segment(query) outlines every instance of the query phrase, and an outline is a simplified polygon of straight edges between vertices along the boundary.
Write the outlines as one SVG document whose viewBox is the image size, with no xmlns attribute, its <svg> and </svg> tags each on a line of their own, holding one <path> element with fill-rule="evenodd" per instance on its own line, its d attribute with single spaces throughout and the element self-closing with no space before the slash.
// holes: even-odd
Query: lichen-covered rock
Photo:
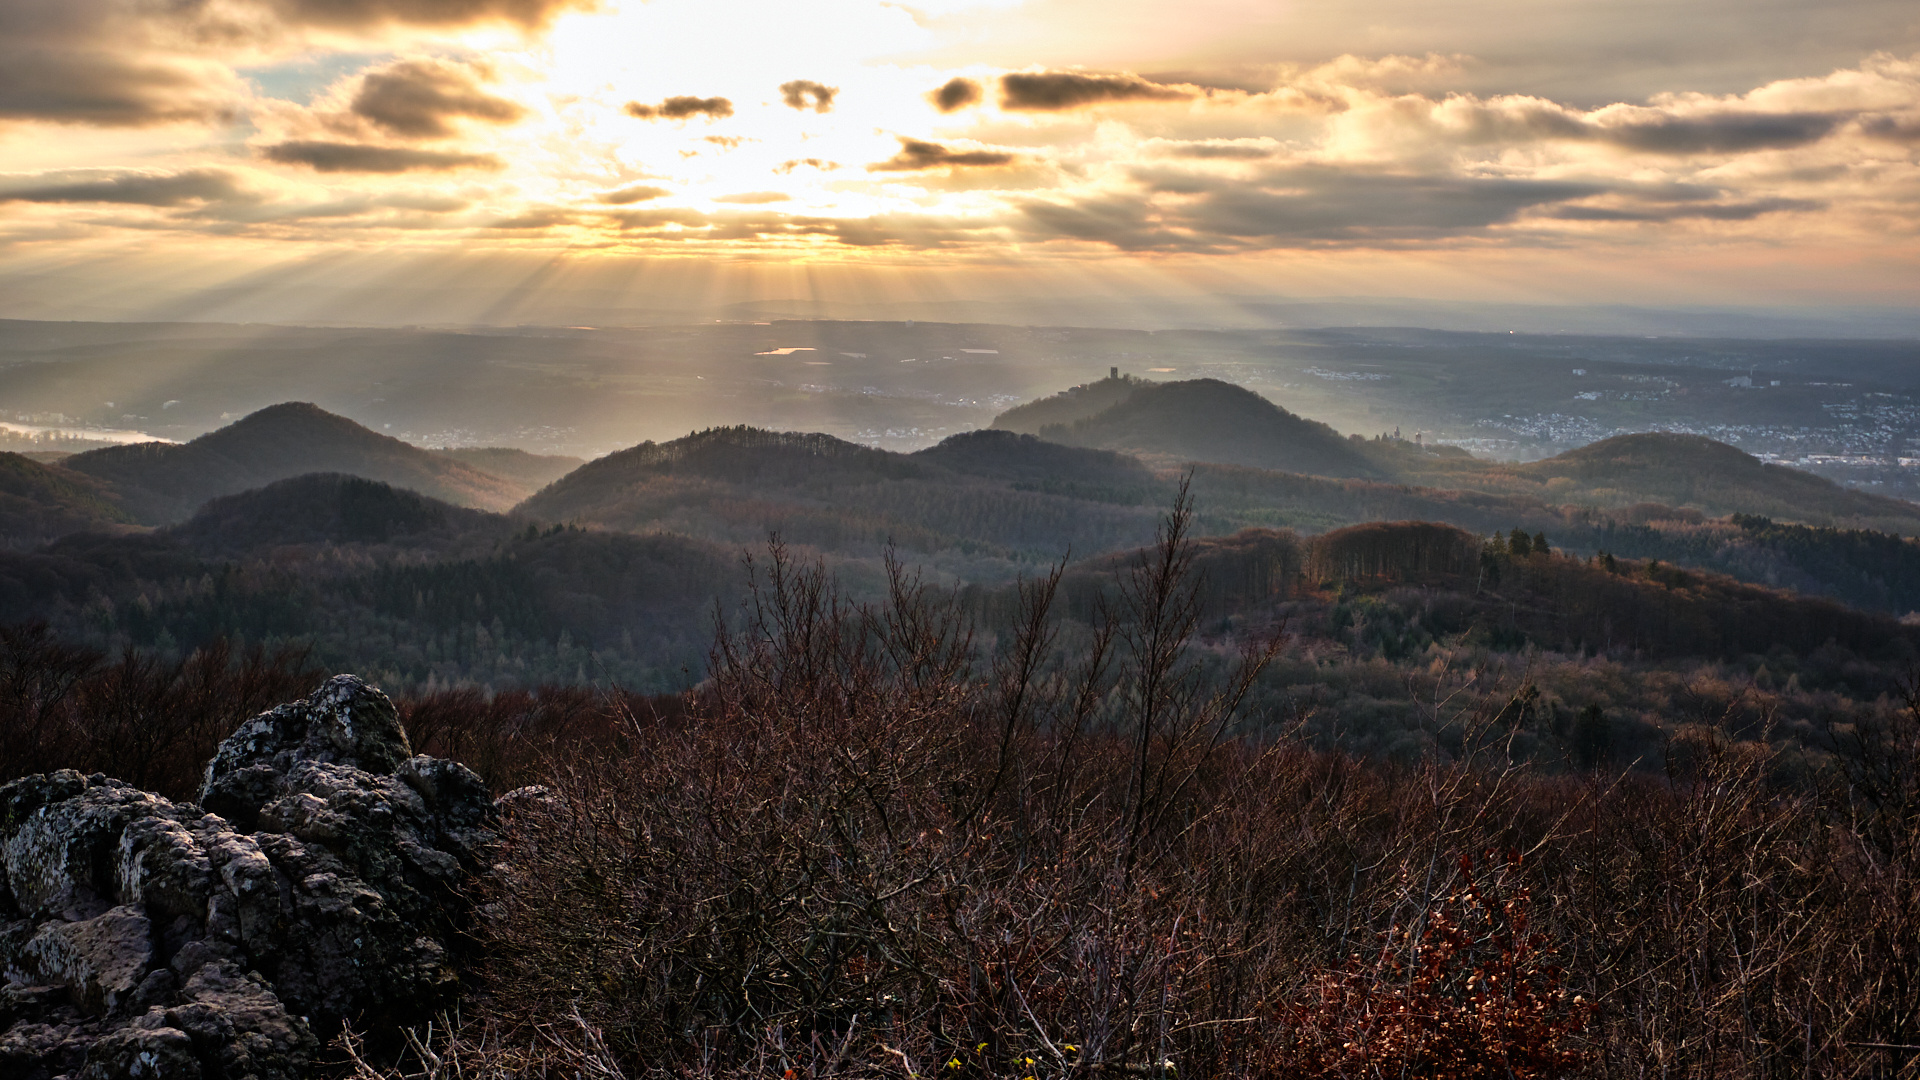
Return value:
<svg viewBox="0 0 1920 1080">
<path fill-rule="evenodd" d="M 90 1013 L 121 1012 L 155 965 L 155 953 L 151 923 L 141 906 L 127 905 L 114 908 L 94 918 L 73 922 L 55 920 L 44 924 L 22 950 L 22 958 L 40 985 L 56 985 L 65 988 L 76 1005 Z"/>
<path fill-rule="evenodd" d="M 5 830 L 4 865 L 14 906 L 28 917 L 41 919 L 58 914 L 73 921 L 98 915 L 115 904 L 118 842 L 130 822 L 139 818 L 172 815 L 176 810 L 170 801 L 103 777 L 80 778 L 77 774 L 55 774 L 49 777 L 27 777 L 0 788 L 0 806 L 35 806 Z"/>
<path fill-rule="evenodd" d="M 199 803 L 206 809 L 252 832 L 260 809 L 283 793 L 286 775 L 301 764 L 337 764 L 379 775 L 391 775 L 413 754 L 396 711 L 387 697 L 351 675 L 336 676 L 307 699 L 279 706 L 246 722 L 220 745 L 207 767 Z"/>
<path fill-rule="evenodd" d="M 204 1074 L 192 1040 L 187 1033 L 172 1027 L 129 1026 L 101 1037 L 89 1049 L 81 1080 L 199 1080 Z"/>
<path fill-rule="evenodd" d="M 405 1021 L 431 1014 L 456 988 L 448 947 L 468 915 L 460 883 L 485 865 L 497 815 L 482 780 L 458 764 L 412 754 L 390 701 L 355 678 L 341 675 L 310 697 L 257 716 L 224 742 L 208 767 L 200 806 L 177 804 L 114 780 L 67 771 L 0 784 L 0 1077 L 199 1077 L 223 1080 L 289 1080 L 302 1075 L 322 1033 L 346 1020 Z"/>
</svg>

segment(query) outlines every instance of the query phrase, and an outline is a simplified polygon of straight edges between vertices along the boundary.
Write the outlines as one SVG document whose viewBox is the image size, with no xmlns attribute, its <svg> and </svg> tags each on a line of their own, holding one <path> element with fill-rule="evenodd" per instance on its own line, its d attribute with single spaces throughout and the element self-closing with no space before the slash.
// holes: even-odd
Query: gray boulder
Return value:
<svg viewBox="0 0 1920 1080">
<path fill-rule="evenodd" d="M 275 1080 L 301 1075 L 323 1037 L 347 1021 L 406 1022 L 431 1015 L 457 989 L 449 952 L 469 914 L 461 883 L 484 866 L 497 815 L 482 780 L 458 764 L 412 755 L 391 702 L 353 677 L 341 675 L 311 696 L 252 718 L 222 744 L 208 768 L 199 806 L 176 803 L 104 777 L 62 771 L 0 785 L 0 1075 L 8 1077 L 203 1077 L 207 1080 Z"/>
</svg>

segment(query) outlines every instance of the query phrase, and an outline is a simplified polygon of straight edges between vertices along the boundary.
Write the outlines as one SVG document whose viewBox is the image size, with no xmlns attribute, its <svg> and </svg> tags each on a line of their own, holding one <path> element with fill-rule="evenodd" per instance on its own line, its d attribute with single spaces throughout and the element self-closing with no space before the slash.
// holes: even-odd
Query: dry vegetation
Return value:
<svg viewBox="0 0 1920 1080">
<path fill-rule="evenodd" d="M 1903 1075 L 1912 1060 L 1920 936 L 1920 699 L 1830 739 L 1824 769 L 1792 788 L 1778 784 L 1767 745 L 1696 731 L 1663 775 L 1535 776 L 1507 753 L 1517 688 L 1480 686 L 1425 703 L 1461 736 L 1458 759 L 1393 768 L 1275 738 L 1232 738 L 1235 704 L 1277 639 L 1260 634 L 1211 680 L 1191 595 L 1178 587 L 1187 556 L 1178 513 L 1163 544 L 1129 576 L 1113 618 L 1058 657 L 1046 613 L 1058 578 L 1027 586 L 1027 619 L 997 641 L 973 641 L 953 606 L 898 572 L 887 604 L 847 605 L 820 573 L 773 553 L 748 624 L 718 647 L 713 682 L 676 714 L 628 713 L 627 753 L 573 758 L 551 770 L 547 792 L 515 799 L 501 876 L 486 884 L 475 987 L 457 1024 L 422 1042 L 401 1070 L 440 1075 L 1537 1077 Z"/>
<path fill-rule="evenodd" d="M 1284 627 L 1243 625 L 1214 638 L 1189 579 L 1191 514 L 1184 500 L 1092 619 L 1061 621 L 1062 572 L 1023 586 L 1019 616 L 986 637 L 954 596 L 924 587 L 895 564 L 884 602 L 855 605 L 777 545 L 756 569 L 747 620 L 716 644 L 710 681 L 684 699 L 580 691 L 514 695 L 451 691 L 403 703 L 417 747 L 469 760 L 502 789 L 539 781 L 510 800 L 497 874 L 474 885 L 481 900 L 462 1011 L 383 1059 L 343 1038 L 338 1068 L 366 1076 L 1108 1077 L 1703 1077 L 1910 1076 L 1920 1034 L 1920 693 L 1831 726 L 1785 770 L 1766 735 L 1701 722 L 1675 729 L 1658 772 L 1538 772 L 1514 748 L 1539 692 L 1503 669 L 1413 682 L 1418 709 L 1450 749 L 1399 766 L 1310 745 L 1314 701 L 1256 727 L 1239 723 L 1249 692 L 1286 642 Z M 276 701 L 302 690 L 263 678 L 272 658 L 205 657 L 131 682 L 185 703 L 216 683 Z M 9 638 L 8 702 L 48 701 L 45 671 L 86 688 L 118 669 L 33 636 Z M 88 753 L 87 706 L 8 707 L 6 737 L 44 756 Z M 195 722 L 210 732 L 246 713 L 238 706 Z"/>
</svg>

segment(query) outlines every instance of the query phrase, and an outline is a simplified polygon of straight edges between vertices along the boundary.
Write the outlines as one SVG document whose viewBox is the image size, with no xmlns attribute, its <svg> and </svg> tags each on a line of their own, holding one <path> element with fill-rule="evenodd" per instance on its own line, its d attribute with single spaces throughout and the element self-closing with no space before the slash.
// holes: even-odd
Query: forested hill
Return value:
<svg viewBox="0 0 1920 1080">
<path fill-rule="evenodd" d="M 31 547 L 70 533 L 88 530 L 109 530 L 133 524 L 135 519 L 123 508 L 117 495 L 106 485 L 85 475 L 37 462 L 17 453 L 0 452 L 0 547 Z"/>
<path fill-rule="evenodd" d="M 547 526 L 454 506 L 374 481 L 336 475 L 311 475 L 213 501 L 185 523 L 139 535 L 76 534 L 33 552 L 0 552 L 0 625 L 45 620 L 67 636 L 115 648 L 131 646 L 186 652 L 218 640 L 309 646 L 324 667 L 372 672 L 392 687 L 417 686 L 428 682 L 526 685 L 614 680 L 646 690 L 680 690 L 702 666 L 716 603 L 729 607 L 742 586 L 738 550 L 682 536 L 632 534 Z"/>
<path fill-rule="evenodd" d="M 1131 396 L 1136 389 L 1153 384 L 1148 380 L 1116 372 L 1108 378 L 1072 387 L 1057 394 L 1018 405 L 997 416 L 992 423 L 993 428 L 1036 436 L 1049 426 L 1066 425 L 1091 417 Z"/>
<path fill-rule="evenodd" d="M 185 520 L 206 501 L 302 474 L 324 471 L 344 473 L 403 486 L 455 504 L 503 511 L 525 496 L 527 488 L 460 461 L 402 442 L 306 403 L 287 403 L 260 410 L 232 424 L 182 444 L 146 443 L 89 451 L 64 459 L 60 467 L 108 484 L 119 495 L 126 510 L 146 524 L 161 524 Z"/>
<path fill-rule="evenodd" d="M 164 531 L 165 535 L 198 552 L 244 554 L 297 545 L 390 545 L 441 552 L 496 541 L 516 531 L 516 522 L 504 516 L 460 507 L 378 481 L 335 473 L 315 473 L 283 480 L 258 489 L 209 501 L 190 520 Z"/>
<path fill-rule="evenodd" d="M 1762 461 L 1734 447 L 1694 434 L 1638 433 L 1617 436 L 1518 468 L 1521 474 L 1540 480 L 1547 491 L 1561 493 L 1601 506 L 1620 506 L 1642 501 L 1695 507 L 1713 516 L 1737 513 L 1758 514 L 1819 525 L 1866 526 L 1920 536 L 1920 507 L 1906 501 L 1848 488 L 1810 473 Z"/>
<path fill-rule="evenodd" d="M 1702 657 L 1733 659 L 1780 649 L 1803 655 L 1833 644 L 1877 662 L 1904 663 L 1920 656 L 1920 629 L 1881 613 L 1863 612 L 1824 598 L 1796 596 L 1715 573 L 1682 569 L 1653 560 L 1602 559 L 1521 548 L 1433 521 L 1369 522 L 1306 538 L 1288 530 L 1249 529 L 1224 537 L 1198 537 L 1189 549 L 1201 612 L 1214 625 L 1272 622 L 1287 613 L 1305 634 L 1338 638 L 1356 602 L 1377 621 L 1357 643 L 1397 659 L 1436 642 L 1473 643 L 1509 648 L 1531 645 L 1573 655 L 1624 650 L 1655 658 Z M 1084 560 L 1069 567 L 1060 585 L 1063 614 L 1088 622 L 1127 605 L 1124 583 L 1140 563 L 1139 553 L 1124 551 Z M 1019 610 L 1017 589 L 976 589 L 969 597 L 993 622 L 1009 622 Z"/>
<path fill-rule="evenodd" d="M 868 448 L 826 436 L 735 428 L 712 429 L 663 444 L 648 443 L 593 461 L 520 505 L 515 512 L 526 517 L 632 531 L 669 530 L 729 544 L 758 545 L 773 531 L 795 543 L 858 558 L 874 556 L 890 543 L 937 568 L 968 578 L 1010 576 L 1020 565 L 1057 558 L 1067 551 L 1101 551 L 1141 544 L 1152 536 L 1163 483 L 1136 460 L 1000 434 L 958 436 L 931 450 L 909 456 Z M 1098 489 L 1050 490 L 1049 484 L 1025 477 L 1090 477 Z"/>
<path fill-rule="evenodd" d="M 1039 431 L 1042 438 L 1064 443 L 1169 457 L 1177 460 L 1241 465 L 1305 474 L 1349 478 L 1382 478 L 1385 473 L 1368 455 L 1327 425 L 1297 416 L 1251 391 L 1212 378 L 1142 386 L 1098 413 L 1067 423 L 1048 424 Z"/>
<path fill-rule="evenodd" d="M 1434 490 L 1536 498 L 1555 507 L 1584 506 L 1613 512 L 1644 503 L 1696 509 L 1712 517 L 1745 512 L 1813 525 L 1920 536 L 1920 505 L 1849 488 L 1810 473 L 1762 462 L 1737 448 L 1700 436 L 1663 433 L 1624 434 L 1527 465 L 1492 462 L 1449 446 L 1422 446 L 1401 440 L 1344 438 L 1328 426 L 1290 413 L 1249 390 L 1208 379 L 1160 384 L 1116 376 L 1018 406 L 996 418 L 995 427 L 1036 433 L 1051 441 L 1131 451 L 1161 462 L 1248 466 L 1270 472 L 1384 481 Z"/>
</svg>

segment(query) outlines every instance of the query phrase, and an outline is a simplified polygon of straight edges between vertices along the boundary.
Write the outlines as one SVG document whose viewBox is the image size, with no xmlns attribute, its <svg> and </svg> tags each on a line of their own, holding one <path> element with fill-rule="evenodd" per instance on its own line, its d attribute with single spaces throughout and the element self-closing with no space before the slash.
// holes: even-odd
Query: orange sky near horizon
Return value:
<svg viewBox="0 0 1920 1080">
<path fill-rule="evenodd" d="M 79 292 L 418 275 L 417 266 L 505 294 L 543 265 L 548 289 L 651 277 L 685 293 L 849 299 L 1162 293 L 1415 296 L 1544 302 L 1879 304 L 1912 307 L 1920 275 L 1920 9 L 1906 2 L 1469 0 L 1440 12 L 1411 0 L 1328 2 L 1011 0 L 829 1 L 807 6 L 731 0 L 12 0 L 0 19 L 0 281 L 55 275 Z"/>
</svg>

